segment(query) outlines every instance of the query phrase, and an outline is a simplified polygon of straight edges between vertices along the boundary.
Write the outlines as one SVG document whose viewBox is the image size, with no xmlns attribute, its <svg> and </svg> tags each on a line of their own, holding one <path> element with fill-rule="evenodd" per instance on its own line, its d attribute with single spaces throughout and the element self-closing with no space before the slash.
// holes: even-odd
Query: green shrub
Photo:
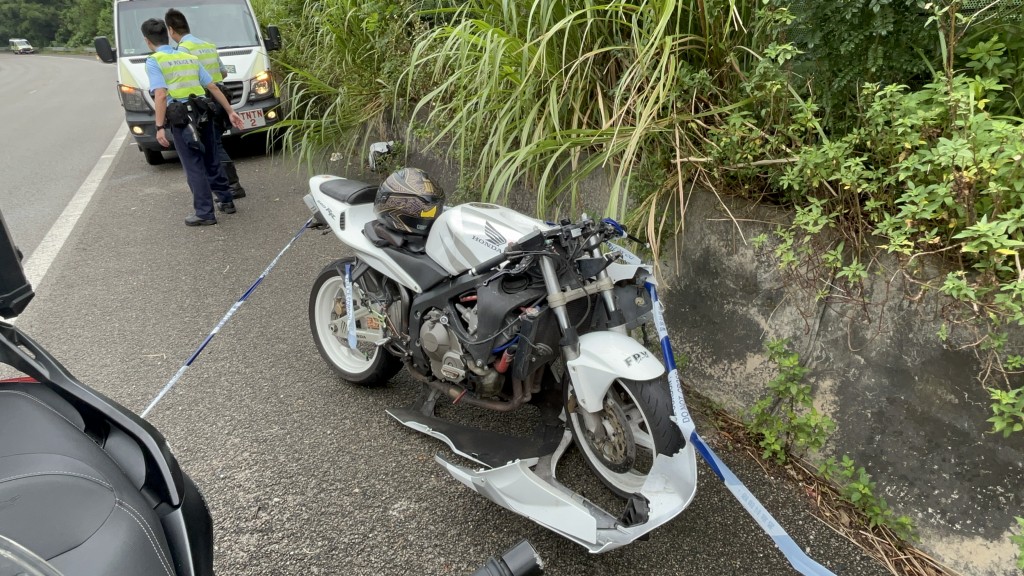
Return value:
<svg viewBox="0 0 1024 576">
<path fill-rule="evenodd" d="M 857 108 L 855 104 L 860 86 L 865 83 L 921 85 L 930 79 L 929 61 L 938 57 L 938 44 L 934 30 L 924 26 L 929 14 L 921 9 L 919 0 L 848 0 L 841 2 L 824 2 L 816 0 L 794 0 L 789 7 L 796 18 L 791 29 L 791 39 L 801 52 L 796 61 L 796 69 L 821 102 L 827 123 L 841 130 L 856 120 Z"/>
<path fill-rule="evenodd" d="M 863 467 L 857 467 L 852 459 L 845 455 L 838 461 L 833 457 L 828 458 L 819 468 L 819 473 L 838 484 L 841 496 L 867 518 L 869 527 L 883 526 L 888 528 L 899 537 L 905 540 L 916 539 L 914 524 L 908 516 L 897 516 L 889 506 L 886 500 L 876 494 L 877 484 Z"/>
<path fill-rule="evenodd" d="M 750 412 L 749 429 L 760 437 L 759 442 L 765 459 L 773 459 L 780 464 L 785 463 L 790 453 L 802 454 L 808 450 L 819 450 L 835 428 L 835 423 L 828 417 L 819 413 L 813 406 L 811 386 L 803 380 L 808 370 L 799 364 L 799 356 L 788 348 L 788 340 L 772 340 L 766 344 L 770 361 L 776 363 L 779 369 L 779 374 L 768 383 L 769 394 L 754 405 Z"/>
<path fill-rule="evenodd" d="M 1011 535 L 1011 541 L 1018 546 L 1017 568 L 1023 570 L 1024 570 L 1024 534 Z M 1016 517 L 1015 519 L 1018 524 L 1018 529 L 1024 531 L 1024 518 Z"/>
</svg>

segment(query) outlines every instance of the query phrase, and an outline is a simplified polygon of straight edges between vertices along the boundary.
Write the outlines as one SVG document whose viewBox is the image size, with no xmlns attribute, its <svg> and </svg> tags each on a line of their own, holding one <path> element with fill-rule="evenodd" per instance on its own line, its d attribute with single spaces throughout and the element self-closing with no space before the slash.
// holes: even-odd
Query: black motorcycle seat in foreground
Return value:
<svg viewBox="0 0 1024 576">
<path fill-rule="evenodd" d="M 338 178 L 323 182 L 320 186 L 320 190 L 326 195 L 339 201 L 352 205 L 369 203 L 374 201 L 378 188 L 378 186 L 358 181 Z"/>
<path fill-rule="evenodd" d="M 146 479 L 146 461 L 138 445 L 115 427 L 99 431 L 88 430 L 82 416 L 72 405 L 46 386 L 34 383 L 0 383 L 0 532 L 38 554 L 65 575 L 88 576 L 128 575 L 175 576 L 176 572 L 159 518 L 141 491 Z M 102 438 L 103 448 L 94 438 Z"/>
</svg>

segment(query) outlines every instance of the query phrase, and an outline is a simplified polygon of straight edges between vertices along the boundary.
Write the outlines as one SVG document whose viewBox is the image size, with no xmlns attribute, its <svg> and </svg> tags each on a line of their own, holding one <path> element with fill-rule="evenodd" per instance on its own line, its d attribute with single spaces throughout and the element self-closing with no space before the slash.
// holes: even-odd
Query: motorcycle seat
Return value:
<svg viewBox="0 0 1024 576">
<path fill-rule="evenodd" d="M 80 412 L 46 385 L 31 383 L 0 383 L 0 533 L 24 546 L 46 560 L 65 576 L 119 575 L 124 576 L 175 576 L 176 572 L 159 518 L 144 493 L 145 464 L 140 448 L 118 429 L 90 430 Z"/>
<path fill-rule="evenodd" d="M 359 181 L 340 178 L 323 181 L 319 187 L 320 191 L 329 197 L 336 200 L 352 205 L 371 203 L 375 200 L 378 186 Z"/>
</svg>

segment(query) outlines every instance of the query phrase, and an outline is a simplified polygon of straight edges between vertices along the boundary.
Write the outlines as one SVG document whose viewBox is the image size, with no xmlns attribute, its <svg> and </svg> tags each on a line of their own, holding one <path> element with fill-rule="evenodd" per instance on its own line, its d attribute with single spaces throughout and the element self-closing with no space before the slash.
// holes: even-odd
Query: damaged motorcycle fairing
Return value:
<svg viewBox="0 0 1024 576">
<path fill-rule="evenodd" d="M 697 480 L 696 454 L 690 442 L 673 455 L 657 455 L 641 491 L 626 502 L 625 512 L 616 516 L 559 482 L 556 476 L 558 462 L 572 443 L 572 434 L 562 424 L 543 426 L 533 439 L 515 438 L 477 429 L 472 429 L 432 416 L 434 395 L 418 408 L 388 409 L 389 415 L 410 428 L 444 442 L 456 454 L 482 466 L 478 468 L 460 466 L 439 455 L 434 457 L 454 478 L 488 499 L 549 529 L 585 547 L 592 553 L 602 553 L 627 545 L 669 521 L 683 511 L 695 497 Z"/>
<path fill-rule="evenodd" d="M 602 553 L 627 545 L 674 518 L 689 505 L 696 493 L 697 472 L 695 451 L 690 443 L 674 455 L 659 454 L 638 497 L 646 502 L 646 511 L 639 514 L 641 522 L 631 523 L 623 517 L 617 517 L 558 482 L 555 473 L 558 461 L 571 442 L 571 434 L 566 430 L 562 441 L 554 453 L 536 458 L 516 460 L 495 468 L 469 468 L 455 464 L 438 455 L 434 458 L 457 480 L 490 500 L 511 511 L 521 515 L 585 547 L 592 553 Z"/>
</svg>

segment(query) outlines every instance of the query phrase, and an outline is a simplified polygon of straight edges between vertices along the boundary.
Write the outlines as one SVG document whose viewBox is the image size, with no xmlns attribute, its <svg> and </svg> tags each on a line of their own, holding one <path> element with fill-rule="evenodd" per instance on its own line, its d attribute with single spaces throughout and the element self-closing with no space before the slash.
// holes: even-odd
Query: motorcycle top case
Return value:
<svg viewBox="0 0 1024 576">
<path fill-rule="evenodd" d="M 514 242 L 537 229 L 544 230 L 552 227 L 541 221 L 524 215 L 511 209 L 493 204 L 473 202 L 448 208 L 440 215 L 431 228 L 426 245 L 426 254 L 454 277 L 492 258 L 505 250 L 509 242 Z"/>
</svg>

